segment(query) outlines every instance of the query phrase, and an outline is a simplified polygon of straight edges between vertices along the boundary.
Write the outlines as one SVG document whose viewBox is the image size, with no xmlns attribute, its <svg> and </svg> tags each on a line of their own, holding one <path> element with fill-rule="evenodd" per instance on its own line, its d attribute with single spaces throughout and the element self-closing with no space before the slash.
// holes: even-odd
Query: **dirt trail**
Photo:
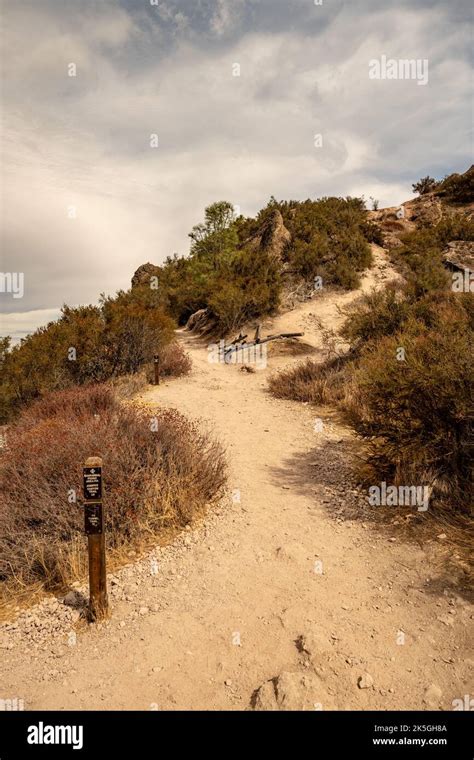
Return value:
<svg viewBox="0 0 474 760">
<path fill-rule="evenodd" d="M 111 585 L 112 615 L 110 622 L 79 633 L 70 647 L 64 635 L 40 646 L 17 640 L 4 653 L 1 694 L 24 699 L 26 708 L 85 709 L 247 709 L 260 685 L 285 671 L 317 675 L 319 686 L 311 697 L 325 709 L 383 709 L 452 708 L 452 700 L 469 692 L 468 632 L 473 609 L 457 595 L 439 586 L 431 556 L 435 548 L 419 548 L 375 529 L 350 477 L 351 434 L 323 410 L 272 398 L 266 391 L 267 372 L 297 359 L 270 355 L 268 368 L 248 375 L 237 367 L 209 363 L 206 345 L 182 332 L 181 337 L 194 362 L 191 376 L 166 382 L 142 396 L 151 407 L 169 406 L 206 421 L 227 448 L 230 464 L 230 494 L 221 507 L 169 546 L 119 572 Z M 337 306 L 349 303 L 358 293 L 320 295 L 264 326 L 264 331 L 305 330 L 305 340 L 317 346 L 321 343 L 314 315 L 333 327 L 339 321 Z M 381 249 L 377 250 L 375 267 L 363 280 L 364 291 L 392 275 Z M 368 672 L 368 688 L 358 688 L 357 681 Z M 315 433 L 315 418 L 323 418 L 324 430 Z"/>
</svg>

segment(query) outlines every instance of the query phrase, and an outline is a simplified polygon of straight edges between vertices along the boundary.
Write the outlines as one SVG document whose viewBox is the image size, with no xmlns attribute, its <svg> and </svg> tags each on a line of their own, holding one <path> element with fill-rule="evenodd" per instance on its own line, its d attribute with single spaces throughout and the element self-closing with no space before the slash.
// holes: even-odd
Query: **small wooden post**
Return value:
<svg viewBox="0 0 474 760">
<path fill-rule="evenodd" d="M 85 517 L 85 531 L 88 536 L 89 584 L 90 593 L 89 608 L 90 619 L 94 621 L 105 617 L 108 609 L 106 574 L 105 535 L 102 496 L 102 459 L 98 457 L 89 457 L 85 462 L 83 470 L 84 503 Z"/>
<path fill-rule="evenodd" d="M 154 357 L 154 383 L 155 385 L 159 385 L 160 381 L 160 359 L 158 354 L 157 353 Z"/>
</svg>

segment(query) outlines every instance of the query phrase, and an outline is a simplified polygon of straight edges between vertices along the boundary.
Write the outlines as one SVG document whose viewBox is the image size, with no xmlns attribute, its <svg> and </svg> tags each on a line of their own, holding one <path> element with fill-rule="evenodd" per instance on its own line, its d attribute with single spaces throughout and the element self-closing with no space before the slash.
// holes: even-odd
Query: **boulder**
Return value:
<svg viewBox="0 0 474 760">
<path fill-rule="evenodd" d="M 186 324 L 186 329 L 199 333 L 203 333 L 207 332 L 212 328 L 213 324 L 208 308 L 202 308 L 192 314 L 189 318 Z"/>
<path fill-rule="evenodd" d="M 466 270 L 470 272 L 474 272 L 474 242 L 470 241 L 451 241 L 448 244 L 443 254 L 443 259 L 446 266 L 450 269 L 456 271 L 462 271 Z"/>
<path fill-rule="evenodd" d="M 149 263 L 144 264 L 137 268 L 132 278 L 131 283 L 132 288 L 137 287 L 143 285 L 148 285 L 152 276 L 159 277 L 160 269 L 157 265 L 154 265 L 148 262 Z"/>
</svg>

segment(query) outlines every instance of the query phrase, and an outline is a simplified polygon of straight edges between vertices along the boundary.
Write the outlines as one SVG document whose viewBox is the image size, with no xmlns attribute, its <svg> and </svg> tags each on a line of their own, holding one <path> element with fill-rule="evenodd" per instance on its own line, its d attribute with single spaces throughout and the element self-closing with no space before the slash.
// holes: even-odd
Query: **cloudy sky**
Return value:
<svg viewBox="0 0 474 760">
<path fill-rule="evenodd" d="M 397 204 L 411 196 L 411 183 L 427 173 L 439 178 L 453 171 L 463 171 L 471 164 L 470 32 L 469 0 L 330 0 L 216 0 L 2 0 L 2 227 L 2 272 L 24 272 L 24 297 L 2 294 L 2 333 L 19 337 L 55 317 L 61 304 L 95 303 L 100 293 L 128 287 L 133 270 L 145 261 L 160 263 L 169 253 L 188 253 L 188 231 L 202 219 L 204 206 L 216 200 L 227 199 L 251 216 L 273 195 L 280 199 L 361 194 L 378 198 L 381 206 Z M 369 79 L 369 60 L 387 58 L 428 60 L 429 81 L 424 87 L 415 80 Z M 322 135 L 322 146 L 315 145 L 316 134 Z"/>
</svg>

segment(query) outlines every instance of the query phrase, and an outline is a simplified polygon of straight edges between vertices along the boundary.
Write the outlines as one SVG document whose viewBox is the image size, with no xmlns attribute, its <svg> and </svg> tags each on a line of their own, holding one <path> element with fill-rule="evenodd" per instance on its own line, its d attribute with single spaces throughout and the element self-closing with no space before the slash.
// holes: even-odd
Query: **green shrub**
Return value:
<svg viewBox="0 0 474 760">
<path fill-rule="evenodd" d="M 284 223 L 291 234 L 292 238 L 286 254 L 290 265 L 304 279 L 311 280 L 316 276 L 322 276 L 324 284 L 335 284 L 350 289 L 358 287 L 360 280 L 359 273 L 371 265 L 372 257 L 368 241 L 373 241 L 374 237 L 380 238 L 380 232 L 376 233 L 376 226 L 367 220 L 367 213 L 363 200 L 356 198 L 325 198 L 315 201 L 307 200 L 303 202 L 292 201 L 277 203 L 274 199 L 271 203 L 271 208 L 278 207 L 283 217 Z"/>
<path fill-rule="evenodd" d="M 161 294 L 146 285 L 126 292 L 122 291 L 114 298 L 102 298 L 102 312 L 104 323 L 104 351 L 107 358 L 107 377 L 136 372 L 143 364 L 152 360 L 153 356 L 173 339 L 174 322 L 165 312 L 161 304 Z"/>
<path fill-rule="evenodd" d="M 346 311 L 346 320 L 341 330 L 342 336 L 352 345 L 369 342 L 374 342 L 384 336 L 393 334 L 399 329 L 408 315 L 409 305 L 403 292 L 399 287 L 391 286 L 385 290 L 373 291 L 362 298 L 360 302 L 351 309 Z"/>
<path fill-rule="evenodd" d="M 114 298 L 103 298 L 100 307 L 90 306 L 72 308 L 64 305 L 60 319 L 40 328 L 7 351 L 3 351 L 0 366 L 0 422 L 5 422 L 23 405 L 52 390 L 64 389 L 73 385 L 102 381 L 112 377 L 137 372 L 143 364 L 152 360 L 153 354 L 172 339 L 174 322 L 164 311 L 155 292 L 145 286 L 128 292 L 121 292 Z"/>
<path fill-rule="evenodd" d="M 474 165 L 469 170 L 463 174 L 454 173 L 445 178 L 437 187 L 436 192 L 447 200 L 453 203 L 472 203 L 474 200 Z"/>
<path fill-rule="evenodd" d="M 364 204 L 361 199 L 326 198 L 318 201 L 303 201 L 278 202 L 272 197 L 267 206 L 253 218 L 235 217 L 232 205 L 224 200 L 206 207 L 203 222 L 194 226 L 190 234 L 192 242 L 189 256 L 168 258 L 159 271 L 160 294 L 167 312 L 180 324 L 185 324 L 194 311 L 206 308 L 216 333 L 224 334 L 237 329 L 245 322 L 273 312 L 279 303 L 282 288 L 281 261 L 268 255 L 263 245 L 256 251 L 250 239 L 260 233 L 277 209 L 281 212 L 285 226 L 291 233 L 291 240 L 281 254 L 290 271 L 308 281 L 313 280 L 315 276 L 322 276 L 324 284 L 335 284 L 347 288 L 356 288 L 360 282 L 359 273 L 372 264 L 368 241 L 381 240 L 379 228 L 368 220 Z"/>
<path fill-rule="evenodd" d="M 449 313 L 453 321 L 444 321 L 441 329 L 430 329 L 417 320 L 409 320 L 397 334 L 383 338 L 364 352 L 354 373 L 352 401 L 345 406 L 347 418 L 359 435 L 369 442 L 370 450 L 368 463 L 372 470 L 372 479 L 384 477 L 396 483 L 411 484 L 432 484 L 436 497 L 450 502 L 454 508 L 468 511 L 472 505 L 474 460 L 472 446 L 474 398 L 473 393 L 474 361 L 472 349 L 474 335 L 466 318 L 460 322 L 458 308 Z M 405 352 L 405 361 L 397 360 L 397 351 L 402 346 Z"/>
<path fill-rule="evenodd" d="M 280 268 L 277 262 L 264 252 L 259 252 L 257 256 L 250 250 L 243 249 L 237 253 L 230 265 L 222 272 L 222 276 L 214 280 L 210 289 L 208 304 L 210 314 L 216 324 L 216 330 L 224 334 L 237 329 L 244 323 L 261 315 L 271 313 L 278 307 L 281 289 Z"/>
<path fill-rule="evenodd" d="M 310 360 L 273 375 L 268 382 L 274 396 L 322 404 L 338 404 L 347 421 L 368 445 L 363 477 L 371 483 L 383 480 L 404 485 L 431 485 L 436 502 L 467 513 L 473 504 L 473 479 L 474 466 L 472 446 L 474 415 L 473 379 L 474 375 L 474 297 L 471 293 L 457 294 L 450 291 L 431 291 L 418 299 L 408 288 L 392 288 L 385 291 L 372 292 L 346 312 L 346 320 L 340 333 L 352 346 L 347 354 L 318 363 Z M 402 347 L 405 352 L 405 362 L 397 359 L 397 352 Z"/>
<path fill-rule="evenodd" d="M 450 278 L 443 264 L 443 253 L 449 241 L 456 240 L 463 240 L 470 241 L 474 240 L 474 222 L 465 217 L 454 216 L 443 219 L 433 227 L 417 230 L 402 237 L 402 246 L 393 249 L 392 254 L 394 261 L 402 264 L 411 292 L 416 299 L 431 291 L 446 289 L 450 283 Z"/>
</svg>

